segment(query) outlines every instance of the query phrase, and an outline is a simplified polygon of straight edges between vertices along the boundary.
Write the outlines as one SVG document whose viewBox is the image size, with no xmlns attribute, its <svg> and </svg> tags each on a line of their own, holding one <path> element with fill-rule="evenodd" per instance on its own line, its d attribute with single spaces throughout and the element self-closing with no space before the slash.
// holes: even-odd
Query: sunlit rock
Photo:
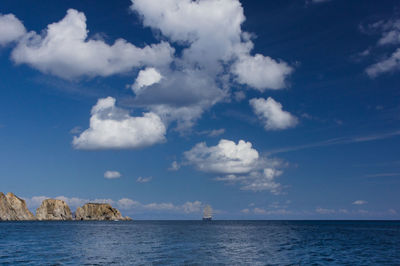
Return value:
<svg viewBox="0 0 400 266">
<path fill-rule="evenodd" d="M 42 203 L 40 207 L 36 210 L 36 218 L 39 220 L 72 220 L 72 215 L 71 211 L 69 207 L 64 201 L 56 199 L 47 199 L 42 202 Z"/>
<path fill-rule="evenodd" d="M 19 198 L 12 193 L 7 193 L 5 196 L 1 191 L 0 194 L 0 220 L 7 221 L 16 221 L 31 220 L 35 220 L 35 216 L 29 211 L 26 205 L 25 200 Z"/>
<path fill-rule="evenodd" d="M 81 207 L 78 207 L 75 213 L 75 219 L 78 220 L 115 220 L 113 221 L 120 220 L 132 220 L 128 217 L 123 217 L 120 212 L 120 211 L 112 207 L 110 204 L 106 203 L 88 203 Z"/>
</svg>

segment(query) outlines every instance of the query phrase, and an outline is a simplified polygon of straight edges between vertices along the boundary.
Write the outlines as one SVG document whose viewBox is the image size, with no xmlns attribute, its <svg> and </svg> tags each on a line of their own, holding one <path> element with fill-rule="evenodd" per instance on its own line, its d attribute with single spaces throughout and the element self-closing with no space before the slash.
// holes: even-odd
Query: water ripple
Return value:
<svg viewBox="0 0 400 266">
<path fill-rule="evenodd" d="M 209 264 L 222 265 L 229 264 L 264 265 L 400 265 L 400 222 L 339 221 L 214 221 L 205 223 L 201 221 L 135 221 L 131 222 L 0 222 L 0 264 L 21 265 L 80 265 L 183 264 Z"/>
</svg>

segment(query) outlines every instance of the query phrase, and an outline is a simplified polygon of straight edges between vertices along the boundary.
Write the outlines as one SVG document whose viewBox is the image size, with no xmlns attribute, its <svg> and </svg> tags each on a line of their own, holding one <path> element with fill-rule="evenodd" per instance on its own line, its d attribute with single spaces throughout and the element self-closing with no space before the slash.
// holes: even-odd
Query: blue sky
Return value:
<svg viewBox="0 0 400 266">
<path fill-rule="evenodd" d="M 73 209 L 88 201 L 107 201 L 135 219 L 200 219 L 203 205 L 211 204 L 218 219 L 400 219 L 400 153 L 399 101 L 400 61 L 400 5 L 395 1 L 302 1 L 175 0 L 89 1 L 5 1 L 0 2 L 0 147 L 1 181 L 3 193 L 10 191 L 25 199 L 33 211 L 44 197 L 58 197 L 67 201 Z"/>
</svg>

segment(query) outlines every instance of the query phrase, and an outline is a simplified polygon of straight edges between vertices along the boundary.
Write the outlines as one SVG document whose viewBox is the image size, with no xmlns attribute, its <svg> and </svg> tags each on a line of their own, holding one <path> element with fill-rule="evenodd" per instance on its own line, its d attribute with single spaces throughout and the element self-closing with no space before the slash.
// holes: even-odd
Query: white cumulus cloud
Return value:
<svg viewBox="0 0 400 266">
<path fill-rule="evenodd" d="M 280 191 L 281 185 L 275 182 L 275 178 L 281 175 L 282 171 L 277 169 L 281 164 L 279 161 L 266 158 L 259 155 L 258 151 L 253 148 L 251 143 L 241 140 L 237 144 L 232 141 L 223 139 L 215 146 L 208 147 L 205 142 L 196 144 L 191 150 L 184 153 L 184 155 L 189 164 L 193 165 L 200 171 L 218 174 L 223 174 L 223 176 L 217 177 L 216 180 L 231 183 L 240 183 L 243 190 L 260 191 L 267 190 L 277 195 Z"/>
<path fill-rule="evenodd" d="M 159 30 L 173 42 L 190 44 L 190 46 L 184 50 L 184 58 L 187 62 L 194 63 L 199 63 L 203 66 L 207 66 L 219 59 L 228 59 L 241 43 L 241 25 L 245 19 L 242 6 L 239 1 L 233 0 L 202 1 L 182 0 L 169 0 L 165 1 L 151 0 L 132 0 L 132 4 L 131 9 L 139 13 L 143 19 L 143 24 Z M 218 67 L 217 65 L 212 68 Z"/>
<path fill-rule="evenodd" d="M 268 190 L 274 193 L 279 193 L 280 188 L 280 184 L 275 182 L 274 181 L 275 178 L 280 176 L 283 172 L 280 170 L 275 169 L 271 168 L 266 168 L 261 172 L 251 172 L 248 178 L 248 179 L 252 178 L 252 181 L 242 187 L 243 190 L 259 191 Z"/>
<path fill-rule="evenodd" d="M 238 60 L 232 69 L 232 73 L 238 76 L 238 81 L 260 90 L 284 88 L 285 84 L 285 79 L 293 70 L 284 62 L 277 62 L 269 57 L 258 54 L 254 56 L 249 55 L 253 45 L 249 33 L 242 31 L 241 25 L 245 20 L 243 9 L 239 0 L 205 0 L 201 1 L 181 0 L 170 0 L 161 2 L 156 0 L 132 0 L 131 9 L 139 13 L 143 19 L 143 24 L 159 30 L 173 42 L 189 44 L 188 48 L 184 49 L 183 58 L 186 63 L 209 68 L 207 70 L 220 71 L 221 65 L 217 62 L 221 60 L 226 61 L 233 59 Z"/>
<path fill-rule="evenodd" d="M 296 126 L 298 123 L 298 119 L 294 116 L 288 112 L 282 109 L 282 104 L 274 100 L 274 99 L 270 97 L 266 100 L 262 98 L 255 98 L 250 100 L 250 104 L 252 107 L 255 113 L 264 123 L 265 130 L 280 130 L 290 128 Z"/>
<path fill-rule="evenodd" d="M 135 11 L 142 19 L 144 25 L 152 28 L 164 36 L 172 43 L 182 48 L 182 53 L 176 55 L 173 62 L 174 68 L 167 67 L 159 68 L 164 78 L 159 82 L 148 87 L 136 95 L 135 103 L 148 106 L 150 110 L 156 113 L 168 123 L 177 121 L 177 129 L 181 131 L 192 127 L 196 120 L 200 118 L 204 111 L 216 104 L 231 97 L 230 89 L 236 81 L 261 91 L 268 89 L 279 89 L 286 86 L 286 79 L 293 70 L 287 63 L 259 54 L 253 56 L 251 53 L 254 45 L 250 34 L 242 30 L 241 26 L 245 19 L 243 8 L 239 0 L 202 0 L 198 1 L 186 0 L 168 0 L 164 1 L 152 0 L 132 0 L 131 10 Z M 236 93 L 239 99 L 245 94 Z"/>
<path fill-rule="evenodd" d="M 89 34 L 85 14 L 74 9 L 69 9 L 65 17 L 59 21 L 48 25 L 40 34 L 33 31 L 23 35 L 12 52 L 11 59 L 18 64 L 27 64 L 39 71 L 66 79 L 75 79 L 81 77 L 107 76 L 141 69 L 131 88 L 135 94 L 134 98 L 125 101 L 127 105 L 144 108 L 150 112 L 144 116 L 160 117 L 166 127 L 171 126 L 181 132 L 190 130 L 203 113 L 221 101 L 229 101 L 231 96 L 239 100 L 246 96 L 237 88 L 234 94 L 230 90 L 240 83 L 260 91 L 268 89 L 280 89 L 287 86 L 287 79 L 293 71 L 292 67 L 282 60 L 274 59 L 266 55 L 254 54 L 253 47 L 252 34 L 242 30 L 242 25 L 245 20 L 244 10 L 239 0 L 201 0 L 197 1 L 187 0 L 131 0 L 131 10 L 142 19 L 143 26 L 152 28 L 164 41 L 142 47 L 137 46 L 120 38 L 110 44 Z M 175 54 L 175 48 L 180 52 Z"/>
<path fill-rule="evenodd" d="M 108 97 L 103 99 L 99 99 L 96 105 L 92 108 L 90 122 L 90 127 L 79 135 L 73 138 L 73 146 L 77 149 L 125 149 L 129 148 L 133 149 L 148 146 L 165 141 L 166 129 L 159 116 L 151 112 L 142 114 L 144 116 L 136 117 L 131 116 L 128 111 L 114 105 L 116 101 L 113 97 Z"/>
<path fill-rule="evenodd" d="M 145 69 L 140 71 L 137 77 L 135 82 L 132 86 L 132 90 L 136 93 L 134 94 L 139 94 L 143 88 L 157 83 L 162 79 L 162 75 L 156 69 L 152 67 L 149 67 Z"/>
<path fill-rule="evenodd" d="M 108 179 L 113 179 L 120 178 L 121 176 L 120 172 L 116 171 L 107 171 L 104 173 L 104 177 Z"/>
<path fill-rule="evenodd" d="M 240 57 L 238 61 L 233 65 L 233 73 L 237 74 L 237 79 L 239 83 L 248 85 L 262 92 L 267 89 L 280 89 L 286 87 L 286 83 L 285 82 L 288 75 L 292 73 L 293 69 L 287 63 L 283 62 L 278 62 L 268 56 L 264 56 L 260 54 L 256 54 L 255 56 L 248 56 L 248 55 Z"/>
<path fill-rule="evenodd" d="M 116 40 L 114 44 L 110 46 L 101 40 L 89 39 L 85 14 L 74 9 L 69 9 L 66 16 L 60 21 L 49 25 L 44 33 L 40 35 L 32 31 L 25 35 L 19 42 L 17 46 L 12 53 L 12 59 L 18 64 L 25 63 L 45 73 L 49 73 L 64 78 L 69 79 L 84 76 L 107 76 L 118 73 L 130 71 L 133 67 L 138 67 L 146 65 L 158 65 L 167 64 L 171 61 L 174 50 L 169 44 L 164 42 L 140 48 L 122 39 Z"/>
<path fill-rule="evenodd" d="M 3 46 L 15 41 L 19 40 L 25 33 L 26 35 L 26 30 L 24 26 L 21 21 L 12 14 L 8 14 L 4 15 L 0 14 L 0 46 Z"/>
<path fill-rule="evenodd" d="M 203 142 L 198 144 L 189 151 L 185 152 L 186 159 L 198 169 L 205 172 L 224 173 L 233 173 L 231 174 L 247 173 L 257 166 L 259 157 L 257 150 L 253 149 L 251 143 L 240 140 L 237 144 L 232 141 L 223 139 L 217 144 L 219 145 L 209 147 Z"/>
</svg>

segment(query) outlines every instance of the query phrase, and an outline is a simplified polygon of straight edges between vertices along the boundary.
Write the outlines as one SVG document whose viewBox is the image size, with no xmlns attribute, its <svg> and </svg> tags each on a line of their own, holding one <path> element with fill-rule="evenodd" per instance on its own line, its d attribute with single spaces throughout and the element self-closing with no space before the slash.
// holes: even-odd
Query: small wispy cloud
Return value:
<svg viewBox="0 0 400 266">
<path fill-rule="evenodd" d="M 107 171 L 104 173 L 104 177 L 108 179 L 113 179 L 120 178 L 122 176 L 120 172 L 116 171 Z"/>
<path fill-rule="evenodd" d="M 80 126 L 76 126 L 70 130 L 69 133 L 74 135 L 77 134 L 81 133 L 82 132 L 82 128 Z"/>
<path fill-rule="evenodd" d="M 323 3 L 331 1 L 332 0 L 311 0 L 312 3 Z"/>
<path fill-rule="evenodd" d="M 246 94 L 242 91 L 236 91 L 234 94 L 234 99 L 238 102 L 240 102 L 246 98 Z"/>
<path fill-rule="evenodd" d="M 387 177 L 400 176 L 400 173 L 376 173 L 378 174 L 373 174 L 365 175 L 365 177 Z"/>
<path fill-rule="evenodd" d="M 306 0 L 306 2 L 304 2 L 308 5 L 309 4 L 320 4 L 332 1 L 330 0 Z"/>
<path fill-rule="evenodd" d="M 180 169 L 180 166 L 178 162 L 177 161 L 173 161 L 171 164 L 171 166 L 167 169 L 171 171 L 176 171 Z"/>
<path fill-rule="evenodd" d="M 146 183 L 151 181 L 152 179 L 152 177 L 138 177 L 136 181 L 136 182 L 141 183 Z"/>
<path fill-rule="evenodd" d="M 400 135 L 400 129 L 395 131 L 377 134 L 368 135 L 364 136 L 346 137 L 334 138 L 327 140 L 306 144 L 302 145 L 287 147 L 282 148 L 269 151 L 268 154 L 275 154 L 301 150 L 313 148 L 329 146 L 345 144 L 358 143 L 366 142 L 385 139 L 393 137 Z"/>
<path fill-rule="evenodd" d="M 389 47 L 393 46 L 397 48 L 389 55 L 385 55 L 380 57 L 381 59 L 373 64 L 369 66 L 365 69 L 366 74 L 371 78 L 375 78 L 383 74 L 388 73 L 392 73 L 398 71 L 400 65 L 399 61 L 400 55 L 400 19 L 397 15 L 393 17 L 388 19 L 377 21 L 368 25 L 360 25 L 360 29 L 362 33 L 367 34 L 379 34 L 380 36 L 374 48 Z M 372 49 L 370 48 L 365 51 L 370 51 Z M 366 53 L 366 55 L 370 55 L 370 52 Z"/>
<path fill-rule="evenodd" d="M 332 214 L 336 213 L 336 210 L 332 209 L 330 209 L 318 207 L 315 211 L 320 214 Z"/>
<path fill-rule="evenodd" d="M 352 203 L 354 205 L 363 205 L 367 204 L 367 201 L 363 200 L 357 200 Z"/>
<path fill-rule="evenodd" d="M 242 209 L 241 212 L 242 213 L 246 214 L 250 213 L 250 211 L 247 207 L 246 209 Z"/>
<path fill-rule="evenodd" d="M 202 135 L 206 135 L 210 137 L 216 137 L 221 135 L 225 133 L 225 129 L 223 128 L 220 129 L 206 130 L 198 132 L 197 134 Z"/>
</svg>

